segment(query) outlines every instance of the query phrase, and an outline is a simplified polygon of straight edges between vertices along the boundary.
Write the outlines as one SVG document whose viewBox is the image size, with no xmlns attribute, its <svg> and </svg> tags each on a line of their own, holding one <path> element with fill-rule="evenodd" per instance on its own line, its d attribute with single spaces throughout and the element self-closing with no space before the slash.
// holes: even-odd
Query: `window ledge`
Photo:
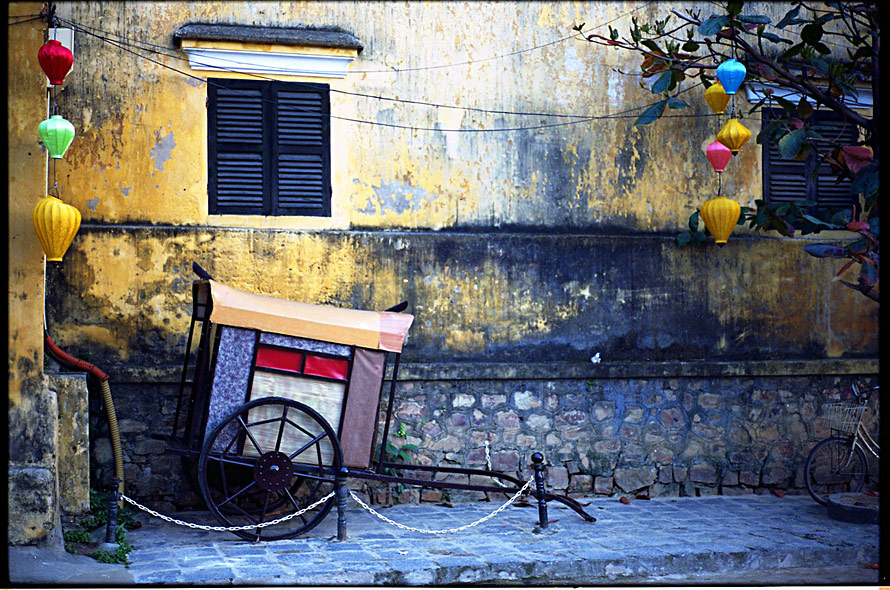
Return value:
<svg viewBox="0 0 890 590">
<path fill-rule="evenodd" d="M 362 49 L 361 43 L 351 34 L 338 28 L 280 27 L 261 27 L 236 25 L 190 24 L 180 28 L 174 35 L 180 42 L 182 51 L 188 55 L 190 67 L 194 70 L 243 73 L 257 73 L 288 76 L 303 76 L 327 78 L 344 78 L 351 63 Z"/>
</svg>

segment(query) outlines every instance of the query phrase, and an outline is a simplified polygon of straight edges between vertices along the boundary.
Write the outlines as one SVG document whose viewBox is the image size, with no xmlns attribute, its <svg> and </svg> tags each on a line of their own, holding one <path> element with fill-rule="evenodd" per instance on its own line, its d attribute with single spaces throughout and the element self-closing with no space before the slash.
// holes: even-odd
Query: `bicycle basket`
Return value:
<svg viewBox="0 0 890 590">
<path fill-rule="evenodd" d="M 832 430 L 836 430 L 848 435 L 855 432 L 862 415 L 865 405 L 854 405 L 843 403 L 830 403 L 822 405 L 823 413 L 822 419 L 827 422 L 829 426 Z"/>
</svg>

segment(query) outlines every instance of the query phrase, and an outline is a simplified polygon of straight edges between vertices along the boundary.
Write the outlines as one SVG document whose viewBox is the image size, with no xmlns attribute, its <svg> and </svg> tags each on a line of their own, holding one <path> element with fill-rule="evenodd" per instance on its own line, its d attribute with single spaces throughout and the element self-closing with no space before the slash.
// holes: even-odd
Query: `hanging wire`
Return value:
<svg viewBox="0 0 890 590">
<path fill-rule="evenodd" d="M 43 15 L 31 15 L 23 20 L 8 21 L 8 26 L 18 25 L 30 22 L 37 20 L 45 19 Z M 23 18 L 26 15 L 22 15 Z M 11 17 L 14 18 L 16 17 Z"/>
<path fill-rule="evenodd" d="M 517 50 L 509 53 L 468 61 L 411 68 L 393 68 L 382 70 L 353 70 L 346 73 L 349 75 L 376 73 L 400 73 L 439 69 L 475 64 L 518 55 L 526 53 L 561 43 L 579 36 L 578 32 L 568 36 L 528 48 Z M 594 26 L 591 30 L 596 30 L 643 9 L 654 3 L 652 0 L 612 19 Z M 142 42 L 143 44 L 166 51 L 178 49 L 172 47 Z M 122 37 L 108 31 L 85 25 L 80 25 L 102 33 Z M 62 18 L 60 20 L 73 24 L 77 24 L 70 20 Z"/>
<path fill-rule="evenodd" d="M 332 119 L 374 126 L 420 131 L 476 133 L 506 132 L 543 129 L 567 126 L 599 120 L 631 118 L 636 118 L 638 114 L 630 114 L 658 103 L 658 101 L 607 115 L 561 115 L 546 113 L 511 113 L 525 115 L 563 117 L 576 119 L 567 122 L 515 127 L 484 129 L 472 129 L 466 128 L 454 129 L 434 127 L 420 127 L 364 120 L 328 114 L 323 115 Z M 134 51 L 128 47 L 126 43 L 119 42 L 92 32 L 71 21 L 67 21 L 77 30 L 136 56 L 182 75 L 205 83 L 211 86 L 241 93 L 242 90 L 229 87 L 178 69 Z M 318 112 L 295 106 L 282 104 L 270 99 L 260 99 L 264 102 L 277 104 L 280 109 L 302 112 Z M 691 118 L 714 117 L 710 114 L 700 115 L 663 115 L 663 118 Z M 510 111 L 492 111 L 484 109 L 474 109 L 479 112 L 510 114 Z M 439 105 L 432 103 L 424 103 L 428 106 L 446 107 L 449 105 Z M 685 89 L 684 92 L 701 85 L 700 83 Z M 407 102 L 402 99 L 391 99 L 398 102 Z M 468 107 L 448 107 L 468 110 Z M 381 98 L 369 95 L 360 95 L 372 98 Z M 263 79 L 274 80 L 275 79 L 256 76 Z M 185 59 L 174 56 L 178 59 Z"/>
<path fill-rule="evenodd" d="M 490 114 L 586 119 L 590 115 L 563 114 L 559 113 L 514 111 L 450 105 L 416 100 L 395 98 L 348 91 L 332 88 L 329 92 L 363 98 L 439 108 L 460 110 Z M 84 33 L 96 37 L 105 42 L 112 44 L 121 49 L 121 45 L 130 47 L 171 58 L 184 62 L 194 63 L 198 65 L 209 65 L 201 61 L 182 57 L 174 53 L 169 53 L 169 48 L 163 47 L 164 51 L 158 51 L 141 47 L 137 44 L 111 39 L 107 37 L 93 33 L 85 29 L 99 30 L 75 22 L 63 19 L 72 26 Z M 278 79 L 251 72 L 241 72 L 233 67 L 246 64 L 236 59 L 216 58 L 220 60 L 232 64 L 233 69 L 217 68 L 223 72 L 244 74 L 253 78 L 270 81 L 275 81 Z M 288 83 L 309 86 L 304 82 L 294 81 Z M 150 47 L 162 47 L 157 45 L 141 43 Z M 282 68 L 281 73 L 287 73 L 290 71 Z"/>
</svg>

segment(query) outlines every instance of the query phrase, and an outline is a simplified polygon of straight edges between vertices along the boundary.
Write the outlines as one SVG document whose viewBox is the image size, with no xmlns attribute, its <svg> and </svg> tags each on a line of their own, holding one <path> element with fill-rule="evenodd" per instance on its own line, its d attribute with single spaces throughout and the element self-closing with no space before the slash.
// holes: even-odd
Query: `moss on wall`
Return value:
<svg viewBox="0 0 890 590">
<path fill-rule="evenodd" d="M 364 309 L 384 309 L 406 298 L 416 319 L 405 350 L 408 361 L 478 360 L 512 362 L 525 360 L 587 362 L 598 351 L 605 362 L 638 361 L 753 360 L 791 358 L 863 357 L 877 355 L 877 307 L 849 290 L 835 290 L 828 265 L 804 255 L 797 244 L 781 240 L 734 239 L 724 248 L 678 248 L 671 236 L 439 232 L 312 232 L 171 228 L 129 228 L 115 231 L 86 227 L 61 270 L 50 275 L 50 323 L 65 346 L 108 365 L 152 367 L 177 364 L 183 352 L 191 311 L 191 261 L 197 261 L 219 281 L 244 289 L 288 299 Z"/>
</svg>

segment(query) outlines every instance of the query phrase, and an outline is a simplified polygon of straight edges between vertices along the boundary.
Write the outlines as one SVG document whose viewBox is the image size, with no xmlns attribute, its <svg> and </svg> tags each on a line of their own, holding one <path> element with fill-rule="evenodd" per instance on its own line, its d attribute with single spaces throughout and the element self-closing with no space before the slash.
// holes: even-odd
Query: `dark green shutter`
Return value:
<svg viewBox="0 0 890 590">
<path fill-rule="evenodd" d="M 276 204 L 280 215 L 307 215 L 330 216 L 330 170 L 329 145 L 330 127 L 328 86 L 324 85 L 312 85 L 306 84 L 294 89 L 292 85 L 279 87 L 277 94 L 277 152 L 276 165 L 277 197 Z"/>
<path fill-rule="evenodd" d="M 209 212 L 213 214 L 285 215 L 330 216 L 330 160 L 329 89 L 328 85 L 224 79 L 209 79 L 208 84 L 209 181 Z"/>
<path fill-rule="evenodd" d="M 855 203 L 850 191 L 851 183 L 849 179 L 839 179 L 838 175 L 832 172 L 829 164 L 824 164 L 817 170 L 815 153 L 811 153 L 807 160 L 801 161 L 782 157 L 775 142 L 770 142 L 763 145 L 763 188 L 765 200 L 775 203 L 796 201 L 804 199 L 814 201 L 820 206 L 831 207 L 843 207 Z M 822 138 L 814 141 L 814 145 L 823 152 L 830 149 L 838 141 L 847 145 L 855 143 L 858 136 L 858 129 L 854 124 L 845 121 L 836 113 L 825 111 L 814 111 L 811 122 L 819 127 L 818 131 Z M 762 109 L 764 126 L 775 118 L 775 113 L 769 109 Z"/>
</svg>

